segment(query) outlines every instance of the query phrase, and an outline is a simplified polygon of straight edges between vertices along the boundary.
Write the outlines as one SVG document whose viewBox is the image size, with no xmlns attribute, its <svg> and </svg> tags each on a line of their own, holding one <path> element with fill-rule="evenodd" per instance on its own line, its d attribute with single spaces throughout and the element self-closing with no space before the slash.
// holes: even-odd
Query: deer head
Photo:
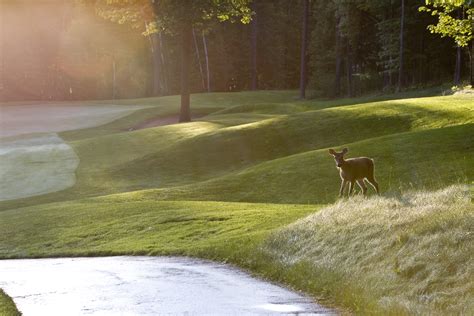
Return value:
<svg viewBox="0 0 474 316">
<path fill-rule="evenodd" d="M 345 162 L 344 157 L 344 156 L 348 151 L 347 147 L 342 150 L 342 152 L 336 152 L 335 150 L 331 149 L 329 149 L 329 154 L 330 154 L 334 157 L 337 167 L 342 167 L 343 163 Z"/>
</svg>

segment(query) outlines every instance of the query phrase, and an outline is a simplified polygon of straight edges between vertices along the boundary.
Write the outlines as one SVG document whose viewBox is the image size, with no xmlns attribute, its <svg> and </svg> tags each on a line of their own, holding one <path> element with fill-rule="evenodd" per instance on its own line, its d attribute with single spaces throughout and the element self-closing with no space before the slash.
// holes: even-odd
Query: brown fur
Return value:
<svg viewBox="0 0 474 316">
<path fill-rule="evenodd" d="M 364 180 L 367 180 L 374 188 L 378 195 L 379 193 L 379 187 L 374 177 L 374 163 L 372 159 L 365 157 L 352 158 L 348 159 L 344 159 L 344 155 L 349 151 L 346 147 L 339 153 L 330 148 L 329 152 L 335 159 L 337 168 L 339 169 L 340 175 L 342 181 L 339 193 L 341 197 L 343 197 L 346 184 L 350 184 L 348 196 L 352 194 L 355 182 L 357 182 L 364 195 L 366 194 L 367 190 Z"/>
</svg>

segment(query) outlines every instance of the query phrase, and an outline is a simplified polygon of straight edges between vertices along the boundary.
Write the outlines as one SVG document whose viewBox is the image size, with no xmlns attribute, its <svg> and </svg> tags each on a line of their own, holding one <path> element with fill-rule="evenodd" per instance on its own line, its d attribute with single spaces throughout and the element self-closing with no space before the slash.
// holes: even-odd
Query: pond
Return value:
<svg viewBox="0 0 474 316">
<path fill-rule="evenodd" d="M 32 315 L 329 315 L 333 312 L 314 303 L 311 299 L 273 284 L 256 279 L 241 271 L 227 265 L 196 259 L 180 257 L 135 257 L 124 256 L 118 257 L 0 260 L 0 287 L 13 298 L 18 308 L 25 316 Z"/>
</svg>

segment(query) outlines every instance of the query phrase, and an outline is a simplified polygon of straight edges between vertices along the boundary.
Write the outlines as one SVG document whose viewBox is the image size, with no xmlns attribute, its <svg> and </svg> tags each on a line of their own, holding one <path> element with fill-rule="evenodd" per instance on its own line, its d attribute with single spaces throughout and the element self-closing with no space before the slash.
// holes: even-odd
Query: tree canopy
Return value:
<svg viewBox="0 0 474 316">
<path fill-rule="evenodd" d="M 0 12 L 3 28 L 3 58 L 0 62 L 0 96 L 4 99 L 93 99 L 155 96 L 183 93 L 185 110 L 189 93 L 208 91 L 235 91 L 249 89 L 298 89 L 303 81 L 308 96 L 339 97 L 382 91 L 396 91 L 400 77 L 403 88 L 424 87 L 453 82 L 453 72 L 457 83 L 472 82 L 473 30 L 473 1 L 406 0 L 402 11 L 402 0 L 345 0 L 309 1 L 307 31 L 302 33 L 304 1 L 270 0 L 78 0 L 48 0 L 48 4 L 24 0 L 3 2 Z M 307 72 L 307 80 L 300 80 L 301 64 Z M 302 55 L 302 34 L 309 35 Z M 303 57 L 308 57 L 307 62 L 301 63 Z"/>
<path fill-rule="evenodd" d="M 459 47 L 466 47 L 473 40 L 474 24 L 474 1 L 453 0 L 449 1 L 435 0 L 426 0 L 427 6 L 420 7 L 420 11 L 425 11 L 430 13 L 438 18 L 437 24 L 434 24 L 427 26 L 431 33 L 439 34 L 443 37 L 451 37 Z"/>
</svg>

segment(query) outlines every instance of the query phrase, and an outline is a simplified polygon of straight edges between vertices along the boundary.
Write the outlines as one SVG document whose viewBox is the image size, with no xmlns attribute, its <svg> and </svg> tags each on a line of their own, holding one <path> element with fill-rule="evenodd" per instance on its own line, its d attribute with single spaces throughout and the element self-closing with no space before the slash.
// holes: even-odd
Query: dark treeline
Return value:
<svg viewBox="0 0 474 316">
<path fill-rule="evenodd" d="M 180 94 L 180 37 L 170 32 L 142 35 L 148 21 L 144 18 L 143 29 L 112 23 L 97 15 L 94 3 L 53 0 L 36 2 L 22 0 L 1 2 L 0 15 L 0 97 L 4 100 L 53 100 L 126 98 Z M 471 42 L 469 46 L 458 49 L 453 39 L 440 37 L 427 31 L 428 25 L 437 23 L 437 17 L 425 12 L 419 12 L 419 7 L 425 4 L 425 0 L 340 0 L 322 1 L 309 1 L 308 14 L 307 68 L 306 85 L 308 95 L 328 97 L 354 96 L 377 91 L 395 91 L 412 87 L 422 87 L 449 82 L 458 83 L 469 80 Z M 250 24 L 213 22 L 206 25 L 194 25 L 192 32 L 190 75 L 190 92 L 231 91 L 261 89 L 297 89 L 300 85 L 301 42 L 305 0 L 255 0 L 250 5 L 255 14 Z M 454 15 L 466 14 L 459 9 Z"/>
<path fill-rule="evenodd" d="M 427 25 L 436 24 L 436 18 L 427 13 L 417 11 L 426 1 L 380 0 L 358 0 L 352 1 L 335 0 L 331 1 L 314 1 L 311 46 L 311 79 L 310 86 L 319 94 L 327 96 L 352 96 L 371 91 L 395 91 L 405 87 L 420 87 L 454 81 L 457 49 L 453 40 L 428 32 Z M 461 61 L 458 65 L 461 77 L 467 81 L 469 74 L 469 46 L 461 50 Z M 401 66 L 401 56 L 403 65 L 402 72 L 399 71 Z M 402 2 L 405 8 L 402 13 Z M 403 29 L 400 27 L 403 18 Z M 460 83 L 459 77 L 456 83 Z"/>
</svg>

